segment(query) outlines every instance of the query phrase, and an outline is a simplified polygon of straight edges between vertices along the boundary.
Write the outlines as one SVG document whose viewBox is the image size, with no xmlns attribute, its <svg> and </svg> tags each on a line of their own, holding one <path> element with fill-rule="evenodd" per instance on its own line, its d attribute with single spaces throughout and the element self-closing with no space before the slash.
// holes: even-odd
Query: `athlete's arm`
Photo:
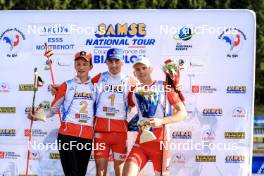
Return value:
<svg viewBox="0 0 264 176">
<path fill-rule="evenodd" d="M 52 103 L 51 102 L 51 107 L 49 109 L 46 114 L 48 118 L 49 117 L 50 117 L 57 113 L 57 112 L 60 108 L 64 101 L 67 88 L 67 86 L 66 82 L 62 83 L 58 88 L 58 90 Z"/>
<path fill-rule="evenodd" d="M 175 112 L 173 115 L 162 118 L 154 118 L 150 120 L 150 125 L 153 127 L 160 127 L 161 125 L 174 123 L 177 122 L 184 120 L 187 116 L 186 108 L 185 107 L 178 94 L 174 92 L 168 92 L 168 98 L 170 103 L 176 111 Z"/>
<path fill-rule="evenodd" d="M 101 73 L 98 74 L 91 79 L 91 81 L 93 84 L 97 84 L 101 76 Z"/>
<path fill-rule="evenodd" d="M 67 85 L 68 84 L 64 83 L 60 86 L 59 86 L 58 90 L 52 103 L 50 108 L 49 108 L 45 114 L 46 114 L 46 117 L 50 117 L 57 113 L 57 112 L 62 104 L 65 98 L 66 88 L 67 90 Z M 29 115 L 28 113 L 28 119 L 35 121 L 40 119 L 36 116 L 36 115 L 31 112 L 33 111 L 30 111 Z"/>
</svg>

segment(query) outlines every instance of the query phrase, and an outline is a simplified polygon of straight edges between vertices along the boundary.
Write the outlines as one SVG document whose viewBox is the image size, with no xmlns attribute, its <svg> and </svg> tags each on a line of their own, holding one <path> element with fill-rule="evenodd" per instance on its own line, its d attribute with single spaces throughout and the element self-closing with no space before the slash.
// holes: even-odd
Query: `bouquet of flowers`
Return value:
<svg viewBox="0 0 264 176">
<path fill-rule="evenodd" d="M 46 118 L 46 113 L 50 107 L 50 103 L 47 101 L 42 101 L 37 108 L 35 114 L 37 118 L 37 120 L 44 121 L 46 121 L 47 117 Z"/>
<path fill-rule="evenodd" d="M 178 64 L 172 60 L 171 59 L 167 59 L 164 63 L 164 65 L 162 65 L 162 69 L 165 74 L 166 74 L 166 78 L 167 84 L 174 86 L 175 92 L 177 92 L 182 102 L 183 100 L 184 102 L 184 97 L 182 93 L 178 88 L 180 77 L 180 68 Z"/>
</svg>

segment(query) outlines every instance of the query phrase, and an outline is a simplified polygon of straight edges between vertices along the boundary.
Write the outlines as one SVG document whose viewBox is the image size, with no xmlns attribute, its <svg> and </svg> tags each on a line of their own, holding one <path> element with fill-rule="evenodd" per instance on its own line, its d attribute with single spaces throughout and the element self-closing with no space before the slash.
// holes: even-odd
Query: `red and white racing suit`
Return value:
<svg viewBox="0 0 264 176">
<path fill-rule="evenodd" d="M 104 72 L 99 74 L 93 78 L 93 82 L 95 86 L 97 91 L 96 106 L 96 115 L 94 127 L 95 131 L 94 142 L 97 145 L 101 143 L 105 143 L 105 150 L 96 150 L 94 153 L 96 159 L 103 158 L 108 158 L 110 150 L 111 148 L 115 160 L 125 160 L 127 152 L 127 146 L 126 142 L 127 138 L 127 127 L 128 123 L 127 120 L 128 106 L 128 102 L 129 88 L 131 79 L 129 77 L 121 75 L 112 75 L 108 72 Z"/>
<path fill-rule="evenodd" d="M 169 141 L 169 137 L 168 132 L 166 125 L 164 130 L 163 127 L 159 127 L 153 128 L 153 132 L 157 139 L 153 141 L 147 142 L 140 144 L 140 136 L 142 132 L 140 129 L 135 143 L 131 150 L 127 159 L 127 161 L 131 161 L 137 164 L 141 170 L 144 167 L 148 160 L 152 160 L 153 167 L 156 175 L 160 175 L 162 168 L 163 174 L 167 172 L 169 162 L 170 158 L 169 154 L 169 150 L 161 149 L 160 145 L 161 141 L 165 143 Z M 158 91 L 160 96 L 157 108 L 155 114 L 152 118 L 162 118 L 170 113 L 171 109 L 171 105 L 174 105 L 181 101 L 179 97 L 175 92 L 170 91 L 164 92 L 166 91 Z M 140 108 L 138 103 L 134 93 L 132 97 L 129 101 L 135 104 L 137 108 L 139 117 L 139 121 L 145 119 L 142 115 Z M 156 88 L 164 87 L 164 90 L 166 90 L 165 86 L 165 82 L 161 81 L 154 81 L 151 87 L 155 86 L 155 88 L 149 90 L 157 90 Z M 142 87 L 140 84 L 135 90 L 136 91 Z"/>
<path fill-rule="evenodd" d="M 51 116 L 55 114 L 57 110 L 61 108 L 62 114 L 62 122 L 59 131 L 60 134 L 78 137 L 89 139 L 93 138 L 94 111 L 94 104 L 96 95 L 93 84 L 90 78 L 86 83 L 82 83 L 77 77 L 67 81 L 61 84 L 55 97 L 51 105 L 51 107 L 46 116 Z"/>
</svg>

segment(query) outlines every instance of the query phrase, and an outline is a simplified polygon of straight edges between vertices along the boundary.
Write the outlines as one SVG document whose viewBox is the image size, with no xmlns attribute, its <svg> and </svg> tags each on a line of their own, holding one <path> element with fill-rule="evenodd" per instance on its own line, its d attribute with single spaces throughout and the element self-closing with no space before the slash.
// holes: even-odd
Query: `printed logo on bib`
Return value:
<svg viewBox="0 0 264 176">
<path fill-rule="evenodd" d="M 84 92 L 77 92 L 74 94 L 74 98 L 81 99 L 93 100 L 93 94 L 92 93 Z"/>
<path fill-rule="evenodd" d="M 83 123 L 88 123 L 88 122 L 91 118 L 86 114 L 75 114 L 75 118 L 78 119 L 78 122 Z"/>
<path fill-rule="evenodd" d="M 115 114 L 119 112 L 119 110 L 113 107 L 103 107 L 103 112 L 105 112 L 106 116 L 115 116 Z"/>
</svg>

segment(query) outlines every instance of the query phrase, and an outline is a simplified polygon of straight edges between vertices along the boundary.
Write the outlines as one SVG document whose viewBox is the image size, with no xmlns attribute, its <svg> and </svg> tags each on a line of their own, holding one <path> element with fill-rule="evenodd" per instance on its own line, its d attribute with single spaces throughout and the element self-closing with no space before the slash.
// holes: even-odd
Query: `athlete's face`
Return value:
<svg viewBox="0 0 264 176">
<path fill-rule="evenodd" d="M 139 80 L 137 81 L 141 81 L 139 82 L 143 84 L 146 83 L 147 83 L 151 81 L 151 77 L 152 69 L 151 67 L 147 67 L 145 64 L 137 63 L 139 64 L 135 64 L 133 67 L 134 69 L 134 73 L 135 77 Z"/>
<path fill-rule="evenodd" d="M 110 73 L 114 75 L 115 75 L 121 72 L 122 67 L 124 64 L 125 63 L 117 59 L 110 59 L 106 61 L 107 66 Z"/>
<path fill-rule="evenodd" d="M 84 58 L 80 58 L 76 60 L 75 60 L 74 64 L 76 72 L 77 72 L 77 77 L 81 78 L 85 78 L 88 77 L 88 74 L 90 70 L 91 70 L 93 66 L 90 63 L 90 61 L 86 61 Z"/>
</svg>

